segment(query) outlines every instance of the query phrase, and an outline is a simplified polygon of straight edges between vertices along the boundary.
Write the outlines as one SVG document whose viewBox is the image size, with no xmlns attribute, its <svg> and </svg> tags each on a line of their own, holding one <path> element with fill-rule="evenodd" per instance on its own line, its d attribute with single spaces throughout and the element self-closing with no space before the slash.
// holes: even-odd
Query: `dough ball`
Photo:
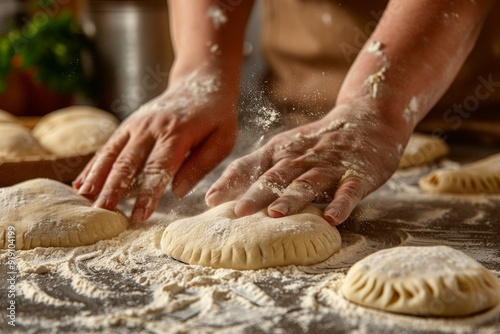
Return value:
<svg viewBox="0 0 500 334">
<path fill-rule="evenodd" d="M 126 230 L 129 224 L 127 218 L 120 213 L 92 207 L 90 201 L 76 192 L 73 188 L 57 181 L 46 179 L 33 179 L 10 187 L 0 188 L 0 248 L 8 248 L 8 235 L 9 227 L 13 227 L 15 231 L 15 243 L 16 249 L 31 249 L 37 247 L 72 247 L 92 244 L 104 239 L 112 238 Z"/>
<path fill-rule="evenodd" d="M 89 106 L 85 106 L 72 106 L 54 111 L 42 117 L 37 123 L 32 131 L 34 136 L 38 138 L 42 137 L 56 128 L 82 119 L 92 119 L 96 118 L 109 120 L 116 124 L 119 122 L 113 115 L 103 110 Z"/>
<path fill-rule="evenodd" d="M 321 210 L 309 205 L 302 213 L 282 218 L 270 218 L 264 210 L 249 216 L 239 218 L 234 215 L 235 201 L 225 203 L 209 210 L 197 216 L 187 218 L 171 223 L 164 232 L 161 243 L 162 250 L 168 255 L 182 262 L 217 268 L 252 269 L 291 265 L 309 265 L 324 261 L 339 249 L 341 245 L 341 238 L 338 230 L 323 219 Z"/>
<path fill-rule="evenodd" d="M 446 246 L 434 246 L 432 247 L 397 247 L 380 251 L 369 256 L 353 265 L 348 272 L 342 287 L 342 292 L 347 299 L 358 304 L 390 312 L 424 316 L 467 316 L 494 307 L 500 303 L 500 280 L 480 264 L 463 253 Z"/>
<path fill-rule="evenodd" d="M 419 184 L 420 188 L 426 191 L 434 193 L 449 193 L 470 194 L 485 193 L 496 194 L 500 193 L 500 154 L 496 154 L 489 157 L 461 167 L 455 170 L 449 170 L 443 169 L 432 172 L 419 180 Z"/>
<path fill-rule="evenodd" d="M 422 165 L 433 162 L 449 154 L 449 148 L 446 143 L 436 136 L 413 133 L 403 153 L 400 163 L 399 168 L 407 168 Z"/>
<path fill-rule="evenodd" d="M 42 156 L 48 154 L 45 149 L 41 146 L 31 134 L 29 130 L 21 125 L 14 123 L 0 123 L 0 161 L 5 160 L 17 160 L 18 158 L 36 156 Z"/>
<path fill-rule="evenodd" d="M 18 121 L 16 117 L 15 117 L 11 114 L 3 110 L 0 110 L 0 123 L 16 123 L 20 124 Z"/>
<path fill-rule="evenodd" d="M 84 155 L 95 152 L 108 140 L 112 133 L 120 122 L 114 116 L 102 110 L 86 106 L 75 106 L 55 111 L 45 116 L 37 123 L 32 132 L 34 137 L 37 138 L 43 147 L 59 156 L 65 156 Z"/>
</svg>

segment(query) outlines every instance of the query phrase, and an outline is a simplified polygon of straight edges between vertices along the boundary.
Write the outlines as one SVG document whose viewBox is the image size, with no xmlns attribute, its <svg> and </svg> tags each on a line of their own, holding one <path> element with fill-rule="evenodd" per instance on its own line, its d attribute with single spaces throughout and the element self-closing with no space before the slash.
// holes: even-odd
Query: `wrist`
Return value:
<svg viewBox="0 0 500 334">
<path fill-rule="evenodd" d="M 211 81 L 213 85 L 217 85 L 219 89 L 230 95 L 238 95 L 239 91 L 240 67 L 236 65 L 231 66 L 228 62 L 223 66 L 216 62 L 205 61 L 191 64 L 178 62 L 174 62 L 169 75 L 169 83 L 167 89 L 169 91 L 183 85 L 189 84 L 190 82 Z"/>
<path fill-rule="evenodd" d="M 394 111 L 381 107 L 360 99 L 353 101 L 345 100 L 335 106 L 325 117 L 329 119 L 344 119 L 349 123 L 353 123 L 362 127 L 360 128 L 373 127 L 378 132 L 382 133 L 389 138 L 392 138 L 398 144 L 406 144 L 414 130 L 414 126 L 409 122 L 407 122 Z"/>
</svg>

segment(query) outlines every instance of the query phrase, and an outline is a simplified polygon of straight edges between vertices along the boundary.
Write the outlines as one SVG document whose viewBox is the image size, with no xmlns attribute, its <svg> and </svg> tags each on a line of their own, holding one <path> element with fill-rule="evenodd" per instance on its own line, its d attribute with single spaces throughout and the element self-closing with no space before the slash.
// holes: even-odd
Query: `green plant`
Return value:
<svg viewBox="0 0 500 334">
<path fill-rule="evenodd" d="M 33 70 L 35 79 L 42 85 L 54 91 L 71 95 L 81 93 L 93 97 L 93 81 L 92 77 L 85 68 L 83 61 L 84 53 L 92 50 L 89 42 L 81 32 L 72 15 L 68 12 L 64 12 L 54 17 L 41 21 L 30 21 L 21 29 L 12 30 L 6 35 L 0 38 L 0 91 L 5 90 L 5 82 L 9 74 L 16 65 L 18 59 L 20 68 Z"/>
<path fill-rule="evenodd" d="M 9 75 L 12 69 L 12 60 L 15 54 L 14 50 L 12 46 L 7 37 L 2 37 L 0 40 L 0 93 L 6 90 L 6 82 Z"/>
</svg>

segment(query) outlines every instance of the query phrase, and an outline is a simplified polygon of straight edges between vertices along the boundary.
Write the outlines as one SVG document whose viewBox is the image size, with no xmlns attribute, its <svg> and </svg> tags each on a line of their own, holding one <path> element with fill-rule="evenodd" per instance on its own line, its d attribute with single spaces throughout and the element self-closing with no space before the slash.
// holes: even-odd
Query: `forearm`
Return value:
<svg viewBox="0 0 500 334">
<path fill-rule="evenodd" d="M 252 8 L 253 2 L 248 0 L 240 1 L 235 5 L 233 1 L 195 0 L 169 0 L 172 37 L 175 59 L 170 76 L 170 85 L 175 84 L 178 80 L 186 75 L 203 68 L 220 73 L 224 82 L 233 86 L 239 79 L 239 75 L 242 59 L 242 49 L 247 21 Z M 216 16 L 219 9 L 221 12 L 222 16 Z"/>
<path fill-rule="evenodd" d="M 337 104 L 351 104 L 362 110 L 371 110 L 377 112 L 385 122 L 397 130 L 401 141 L 405 141 L 409 136 L 418 122 L 424 117 L 449 87 L 473 47 L 490 7 L 494 4 L 495 0 L 469 1 L 441 1 L 427 0 L 423 1 L 393 0 L 389 4 L 380 22 L 348 73 L 337 99 Z M 382 43 L 380 48 L 370 48 L 378 42 Z"/>
</svg>

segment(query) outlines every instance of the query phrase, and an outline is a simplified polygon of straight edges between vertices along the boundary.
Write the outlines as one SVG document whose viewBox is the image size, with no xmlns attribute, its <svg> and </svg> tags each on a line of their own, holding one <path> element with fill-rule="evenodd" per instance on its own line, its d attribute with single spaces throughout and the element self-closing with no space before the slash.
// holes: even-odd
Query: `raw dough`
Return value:
<svg viewBox="0 0 500 334">
<path fill-rule="evenodd" d="M 347 300 L 366 306 L 392 312 L 425 316 L 467 316 L 494 307 L 500 303 L 500 280 L 480 264 L 463 253 L 446 246 L 434 246 L 432 247 L 397 247 L 380 251 L 369 256 L 353 265 L 348 272 L 342 287 L 342 292 Z"/>
<path fill-rule="evenodd" d="M 449 148 L 446 143 L 436 136 L 413 133 L 403 153 L 400 163 L 399 168 L 407 168 L 421 165 L 432 162 L 442 157 L 446 156 L 449 152 Z"/>
<path fill-rule="evenodd" d="M 464 166 L 456 170 L 437 170 L 423 177 L 419 181 L 419 185 L 423 190 L 434 193 L 467 193 L 471 194 L 480 193 L 489 193 L 496 194 L 500 193 L 500 154 L 496 154 L 489 157 Z"/>
<path fill-rule="evenodd" d="M 45 116 L 37 123 L 32 132 L 34 137 L 37 138 L 43 147 L 61 157 L 79 155 L 85 155 L 94 152 L 98 149 L 108 140 L 112 133 L 116 128 L 119 122 L 114 116 L 102 110 L 86 106 L 75 106 L 55 111 Z"/>
<path fill-rule="evenodd" d="M 15 241 L 16 249 L 31 249 L 37 247 L 72 247 L 93 244 L 100 240 L 113 238 L 128 228 L 128 220 L 122 214 L 102 209 L 90 207 L 92 203 L 69 186 L 54 180 L 44 179 L 33 179 L 10 187 L 0 188 L 0 248 L 8 248 L 8 231 L 10 226 L 15 228 Z"/>
<path fill-rule="evenodd" d="M 13 123 L 4 123 L 0 122 L 0 161 L 5 160 L 16 160 L 23 157 L 40 156 L 47 155 L 47 153 L 30 133 L 28 129 L 19 124 Z"/>
<path fill-rule="evenodd" d="M 3 110 L 0 110 L 0 123 L 19 123 L 17 119 L 11 114 Z"/>
<path fill-rule="evenodd" d="M 302 213 L 287 217 L 270 219 L 265 209 L 250 216 L 239 218 L 234 215 L 235 201 L 225 203 L 209 210 L 197 216 L 187 218 L 171 223 L 164 232 L 161 243 L 162 250 L 168 255 L 178 260 L 191 264 L 197 264 L 216 268 L 253 269 L 290 265 L 307 265 L 324 261 L 339 249 L 341 245 L 341 238 L 338 230 L 323 219 L 321 210 L 309 205 Z"/>
<path fill-rule="evenodd" d="M 39 138 L 51 132 L 56 128 L 82 119 L 95 118 L 109 120 L 116 124 L 119 122 L 113 115 L 103 110 L 89 106 L 80 105 L 82 106 L 74 106 L 61 109 L 52 112 L 42 117 L 37 123 L 32 132 L 35 137 Z"/>
</svg>

